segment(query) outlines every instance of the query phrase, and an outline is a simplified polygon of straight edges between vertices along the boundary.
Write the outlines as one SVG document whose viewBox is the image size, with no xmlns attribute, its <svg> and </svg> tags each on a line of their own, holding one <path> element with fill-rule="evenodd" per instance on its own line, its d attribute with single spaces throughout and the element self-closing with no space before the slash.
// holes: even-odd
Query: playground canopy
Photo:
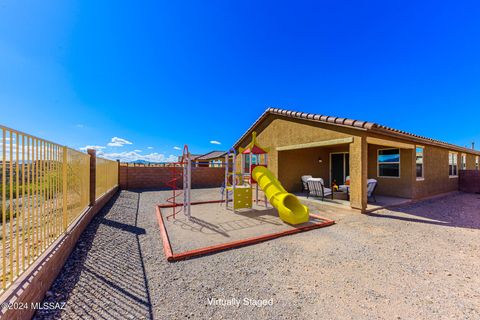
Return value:
<svg viewBox="0 0 480 320">
<path fill-rule="evenodd" d="M 269 152 L 269 148 L 264 148 L 259 145 L 258 144 L 256 140 L 256 132 L 252 132 L 252 141 L 244 148 L 239 147 L 239 152 L 242 154 L 257 154 L 255 155 L 262 154 L 266 154 Z"/>
</svg>

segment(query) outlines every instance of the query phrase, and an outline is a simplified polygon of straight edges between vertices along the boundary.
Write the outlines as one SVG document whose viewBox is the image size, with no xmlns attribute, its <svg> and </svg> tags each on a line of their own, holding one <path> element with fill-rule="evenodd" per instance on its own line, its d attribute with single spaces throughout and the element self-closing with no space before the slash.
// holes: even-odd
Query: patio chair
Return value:
<svg viewBox="0 0 480 320">
<path fill-rule="evenodd" d="M 377 185 L 377 180 L 373 179 L 368 179 L 367 182 L 367 198 L 373 198 L 374 202 L 376 202 L 375 193 L 375 192 Z"/>
<path fill-rule="evenodd" d="M 312 196 L 321 197 L 322 201 L 324 200 L 325 196 L 333 195 L 332 194 L 332 190 L 329 188 L 324 187 L 323 179 L 321 178 L 311 178 L 307 181 L 308 189 L 308 193 L 307 197 Z"/>
<path fill-rule="evenodd" d="M 302 192 L 307 191 L 308 191 L 308 186 L 307 181 L 313 177 L 310 175 L 303 175 L 302 177 L 301 175 L 302 188 Z"/>
</svg>

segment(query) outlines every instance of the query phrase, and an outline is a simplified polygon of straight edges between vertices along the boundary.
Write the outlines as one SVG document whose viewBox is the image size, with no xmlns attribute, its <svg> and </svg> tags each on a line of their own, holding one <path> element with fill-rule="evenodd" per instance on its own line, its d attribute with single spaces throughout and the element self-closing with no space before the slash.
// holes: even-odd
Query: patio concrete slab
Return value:
<svg viewBox="0 0 480 320">
<path fill-rule="evenodd" d="M 306 193 L 296 193 L 297 197 L 305 204 L 311 204 L 328 206 L 333 207 L 344 210 L 346 209 L 350 209 L 350 202 L 347 200 L 326 198 L 322 200 L 322 199 L 315 197 L 307 197 Z M 376 195 L 376 202 L 369 202 L 367 205 L 367 212 L 372 212 L 380 209 L 411 203 L 412 199 L 379 195 Z"/>
</svg>

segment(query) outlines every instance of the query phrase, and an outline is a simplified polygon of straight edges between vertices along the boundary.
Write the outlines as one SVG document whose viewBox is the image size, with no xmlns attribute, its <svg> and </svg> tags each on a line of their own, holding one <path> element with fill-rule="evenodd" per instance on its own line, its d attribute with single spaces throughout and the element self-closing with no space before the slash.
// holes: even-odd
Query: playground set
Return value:
<svg viewBox="0 0 480 320">
<path fill-rule="evenodd" d="M 192 161 L 188 150 L 188 146 L 184 146 L 181 161 L 171 164 L 171 178 L 166 185 L 172 190 L 172 195 L 166 199 L 166 203 L 157 205 L 157 214 L 164 250 L 168 261 L 176 261 L 242 246 L 248 245 L 292 234 L 332 225 L 334 221 L 310 213 L 308 207 L 300 203 L 296 196 L 286 191 L 278 180 L 268 168 L 268 148 L 261 147 L 258 143 L 254 132 L 250 143 L 244 148 L 230 149 L 225 157 L 225 180 L 220 189 L 220 199 L 214 200 L 192 201 L 191 183 Z M 178 242 L 179 253 L 174 253 L 172 247 Z M 235 239 L 234 241 L 224 242 L 224 238 Z M 205 246 L 197 248 L 191 246 L 200 244 Z M 193 238 L 190 233 L 196 233 Z M 255 190 L 255 198 L 252 197 Z"/>
</svg>

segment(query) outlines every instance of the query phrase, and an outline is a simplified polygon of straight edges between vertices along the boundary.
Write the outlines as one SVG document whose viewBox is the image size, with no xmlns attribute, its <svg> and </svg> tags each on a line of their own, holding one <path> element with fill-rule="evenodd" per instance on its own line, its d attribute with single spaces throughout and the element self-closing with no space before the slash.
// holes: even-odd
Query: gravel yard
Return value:
<svg viewBox="0 0 480 320">
<path fill-rule="evenodd" d="M 480 195 L 461 193 L 364 215 L 352 211 L 326 207 L 318 208 L 321 215 L 337 221 L 335 225 L 258 244 L 176 263 L 168 263 L 164 256 L 154 205 L 163 202 L 171 193 L 163 191 L 122 191 L 104 208 L 87 229 L 47 296 L 46 302 L 67 302 L 65 310 L 45 311 L 37 312 L 36 319 L 276 319 L 479 319 L 480 312 Z M 192 200 L 219 198 L 218 189 L 192 190 Z M 237 303 L 239 299 L 239 306 L 209 305 L 215 302 Z M 274 305 L 256 306 L 262 299 Z"/>
</svg>

